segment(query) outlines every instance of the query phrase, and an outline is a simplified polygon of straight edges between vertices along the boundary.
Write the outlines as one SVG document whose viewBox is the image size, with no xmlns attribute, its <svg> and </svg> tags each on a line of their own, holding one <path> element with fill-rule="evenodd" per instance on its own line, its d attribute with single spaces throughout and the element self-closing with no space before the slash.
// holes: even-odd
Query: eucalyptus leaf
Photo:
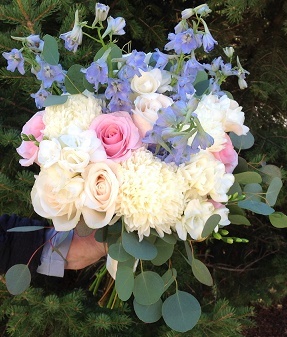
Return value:
<svg viewBox="0 0 287 337">
<path fill-rule="evenodd" d="M 150 305 L 155 303 L 159 300 L 162 295 L 164 291 L 164 282 L 161 276 L 156 273 L 152 271 L 145 271 L 136 276 L 135 280 L 133 293 L 136 300 L 139 304 L 146 305 Z"/>
<path fill-rule="evenodd" d="M 23 264 L 17 264 L 8 269 L 8 270 L 5 276 L 7 289 L 13 295 L 18 295 L 24 292 L 30 286 L 31 278 L 31 274 L 29 269 L 27 265 Z"/>
<path fill-rule="evenodd" d="M 239 174 L 234 174 L 235 180 L 237 182 L 240 184 L 258 183 L 261 183 L 262 181 L 261 175 L 256 172 L 247 171 L 249 172 L 237 173 Z"/>
<path fill-rule="evenodd" d="M 204 226 L 201 236 L 202 237 L 204 238 L 209 236 L 213 231 L 217 225 L 218 225 L 221 218 L 221 216 L 217 214 L 213 214 L 213 215 L 209 217 Z"/>
<path fill-rule="evenodd" d="M 283 185 L 283 184 L 280 178 L 278 177 L 274 177 L 271 181 L 266 193 L 266 198 L 267 202 L 270 206 L 274 206 L 277 200 L 279 194 Z"/>
<path fill-rule="evenodd" d="M 41 230 L 45 228 L 44 226 L 23 226 L 21 227 L 15 227 L 7 230 L 7 232 L 29 232 L 34 231 Z"/>
<path fill-rule="evenodd" d="M 245 216 L 236 214 L 230 214 L 228 217 L 228 218 L 232 224 L 239 225 L 243 225 L 250 226 L 251 224 L 247 218 Z"/>
<path fill-rule="evenodd" d="M 240 196 L 242 195 L 242 189 L 239 183 L 235 181 L 231 187 L 230 188 L 228 192 L 228 195 L 235 195 L 233 194 L 237 193 L 239 197 Z"/>
<path fill-rule="evenodd" d="M 254 138 L 250 131 L 245 135 L 243 135 L 239 136 L 232 132 L 230 132 L 229 135 L 231 139 L 232 143 L 234 147 L 240 150 L 243 150 L 251 148 L 254 144 Z"/>
<path fill-rule="evenodd" d="M 209 87 L 209 80 L 205 80 L 203 81 L 198 82 L 194 85 L 195 93 L 196 91 L 196 96 L 198 96 L 198 97 L 203 95 Z"/>
<path fill-rule="evenodd" d="M 171 284 L 176 280 L 177 274 L 177 273 L 176 269 L 172 268 L 170 269 L 168 269 L 162 276 L 162 278 L 164 282 L 164 292 L 168 289 Z"/>
<path fill-rule="evenodd" d="M 230 213 L 230 214 L 235 215 L 240 215 L 245 216 L 245 211 L 241 208 L 236 205 L 227 205 L 226 207 L 229 209 Z"/>
<path fill-rule="evenodd" d="M 121 242 L 117 242 L 109 246 L 108 252 L 111 257 L 116 260 L 122 262 L 129 260 L 131 257 L 132 256 L 125 251 Z"/>
<path fill-rule="evenodd" d="M 262 187 L 260 184 L 256 183 L 250 183 L 245 185 L 243 190 L 247 200 L 261 201 Z"/>
<path fill-rule="evenodd" d="M 131 255 L 138 259 L 147 260 L 151 260 L 155 258 L 157 254 L 157 250 L 155 246 L 144 238 L 141 242 L 138 237 L 135 233 L 131 232 L 130 233 L 126 232 L 123 232 L 122 235 L 122 243 L 125 250 L 127 252 Z"/>
<path fill-rule="evenodd" d="M 195 85 L 200 82 L 208 80 L 208 76 L 206 72 L 203 70 L 199 71 L 198 71 L 195 79 L 193 83 L 193 85 Z"/>
<path fill-rule="evenodd" d="M 252 201 L 254 200 L 243 200 L 238 203 L 238 206 L 244 209 L 246 209 L 258 214 L 267 215 L 269 215 L 273 213 L 274 211 L 275 210 L 268 205 L 262 202 Z"/>
<path fill-rule="evenodd" d="M 160 298 L 156 303 L 149 305 L 144 305 L 140 304 L 134 299 L 133 303 L 134 309 L 136 314 L 140 320 L 146 323 L 153 323 L 157 321 L 161 318 L 162 314 L 162 301 Z"/>
<path fill-rule="evenodd" d="M 269 215 L 269 219 L 272 225 L 277 228 L 287 228 L 287 217 L 284 213 L 280 212 L 275 212 Z"/>
<path fill-rule="evenodd" d="M 208 286 L 212 286 L 213 284 L 213 280 L 211 275 L 208 269 L 203 262 L 195 258 L 192 259 L 192 263 L 191 265 L 193 274 L 198 281 Z"/>
<path fill-rule="evenodd" d="M 235 168 L 233 172 L 233 174 L 240 173 L 247 171 L 248 171 L 248 165 L 247 161 L 243 158 L 239 156 L 238 157 L 238 164 Z"/>
<path fill-rule="evenodd" d="M 79 94 L 83 92 L 86 89 L 84 83 L 84 79 L 85 75 L 81 71 L 82 68 L 83 70 L 83 66 L 78 64 L 73 64 L 68 70 L 65 76 L 65 82 L 64 82 L 66 89 L 69 94 Z"/>
<path fill-rule="evenodd" d="M 55 38 L 48 34 L 47 34 L 43 37 L 44 43 L 44 45 L 43 50 L 41 56 L 43 57 L 44 61 L 51 65 L 58 65 L 60 56 L 59 53 L 58 48 L 58 44 Z"/>
<path fill-rule="evenodd" d="M 170 244 L 174 244 L 178 241 L 177 240 L 176 236 L 172 233 L 173 234 L 165 234 L 161 239 L 165 241 Z"/>
<path fill-rule="evenodd" d="M 97 229 L 95 234 L 94 236 L 96 240 L 97 241 L 103 243 L 101 242 L 105 242 L 107 241 L 108 229 L 107 227 L 102 227 L 104 228 Z"/>
<path fill-rule="evenodd" d="M 192 329 L 197 323 L 201 315 L 201 308 L 199 303 L 195 297 L 190 294 L 182 291 L 178 291 L 166 299 L 163 304 L 162 308 L 162 312 L 163 318 L 166 324 L 172 329 L 179 332 L 186 332 Z"/>
<path fill-rule="evenodd" d="M 68 97 L 68 95 L 64 95 L 60 96 L 56 95 L 49 95 L 45 100 L 43 103 L 43 106 L 46 107 L 50 106 L 63 104 L 67 101 Z"/>
<path fill-rule="evenodd" d="M 262 177 L 263 182 L 269 185 L 274 177 L 282 178 L 282 174 L 280 168 L 274 165 L 273 165 L 267 164 L 269 165 L 265 165 L 261 168 L 260 169 L 260 173 Z"/>
<path fill-rule="evenodd" d="M 133 269 L 129 267 L 125 266 L 118 265 L 118 268 L 116 273 L 115 286 L 117 292 L 119 297 L 122 301 L 127 301 L 130 297 L 132 294 L 134 286 L 134 276 Z"/>
<path fill-rule="evenodd" d="M 172 256 L 174 249 L 174 244 L 170 244 L 166 242 L 160 238 L 158 238 L 155 243 L 155 246 L 157 250 L 157 254 L 155 258 L 150 261 L 154 264 L 154 265 L 159 266 L 163 264 Z"/>
</svg>

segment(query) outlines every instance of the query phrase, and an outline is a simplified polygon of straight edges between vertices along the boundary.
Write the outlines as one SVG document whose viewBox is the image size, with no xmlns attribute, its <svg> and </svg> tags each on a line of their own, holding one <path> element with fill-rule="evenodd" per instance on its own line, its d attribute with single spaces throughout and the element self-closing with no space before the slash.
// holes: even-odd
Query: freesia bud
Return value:
<svg viewBox="0 0 287 337">
<path fill-rule="evenodd" d="M 108 25 L 105 32 L 103 33 L 102 38 L 110 34 L 111 35 L 124 35 L 125 33 L 126 32 L 122 29 L 125 27 L 126 23 L 124 19 L 125 18 L 120 17 L 114 18 L 110 16 L 107 20 L 108 24 Z"/>
<path fill-rule="evenodd" d="M 110 8 L 108 5 L 105 5 L 100 3 L 96 3 L 95 10 L 95 19 L 92 25 L 93 26 L 94 26 L 99 22 L 105 21 L 107 18 L 108 13 Z"/>
<path fill-rule="evenodd" d="M 225 47 L 227 48 L 223 48 L 223 50 L 226 56 L 230 58 L 232 58 L 234 52 L 234 48 L 232 47 Z"/>
</svg>

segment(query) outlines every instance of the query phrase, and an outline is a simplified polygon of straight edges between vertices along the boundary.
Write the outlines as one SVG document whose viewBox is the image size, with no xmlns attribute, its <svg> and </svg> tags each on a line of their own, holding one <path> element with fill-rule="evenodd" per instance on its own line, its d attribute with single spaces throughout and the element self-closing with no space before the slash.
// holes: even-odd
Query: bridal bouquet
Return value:
<svg viewBox="0 0 287 337">
<path fill-rule="evenodd" d="M 60 35 L 60 43 L 65 43 L 65 48 L 74 53 L 80 48 L 84 38 L 93 38 L 95 45 L 95 54 L 89 65 L 73 64 L 68 70 L 61 67 L 57 39 L 49 35 L 44 36 L 12 37 L 22 43 L 22 48 L 3 53 L 8 62 L 8 70 L 24 73 L 30 69 L 40 84 L 39 90 L 32 95 L 39 110 L 22 128 L 22 144 L 16 150 L 22 158 L 19 163 L 25 167 L 36 163 L 40 168 L 31 192 L 32 202 L 35 212 L 51 221 L 57 231 L 68 231 L 83 223 L 90 229 L 97 229 L 96 237 L 108 243 L 108 269 L 114 278 L 117 296 L 125 302 L 133 296 L 134 309 L 139 318 L 145 322 L 154 322 L 162 318 L 172 329 L 182 332 L 191 330 L 201 316 L 200 304 L 194 296 L 178 288 L 176 271 L 168 262 L 172 257 L 176 243 L 183 243 L 186 251 L 186 259 L 194 276 L 205 285 L 212 286 L 212 278 L 207 268 L 195 255 L 193 247 L 197 241 L 213 238 L 227 242 L 248 242 L 244 238 L 230 237 L 226 228 L 230 223 L 250 225 L 245 215 L 246 210 L 270 216 L 270 220 L 275 225 L 283 221 L 284 215 L 274 211 L 273 207 L 282 185 L 280 177 L 273 176 L 269 166 L 253 171 L 239 154 L 239 150 L 251 148 L 254 139 L 244 123 L 245 116 L 241 106 L 221 86 L 229 76 L 237 76 L 240 89 L 247 88 L 245 77 L 248 73 L 242 66 L 232 47 L 225 47 L 223 55 L 215 58 L 209 65 L 196 57 L 196 51 L 208 53 L 218 44 L 211 34 L 205 21 L 211 11 L 206 4 L 184 10 L 174 32 L 169 34 L 164 53 L 158 49 L 149 53 L 136 50 L 123 51 L 117 44 L 116 38 L 125 33 L 125 18 L 108 16 L 109 6 L 97 3 L 95 7 L 95 21 L 90 25 L 79 20 L 79 11 L 75 12 L 75 22 L 72 30 Z M 156 272 L 157 265 L 166 270 L 162 275 Z M 173 284 L 175 291 L 164 293 Z"/>
</svg>

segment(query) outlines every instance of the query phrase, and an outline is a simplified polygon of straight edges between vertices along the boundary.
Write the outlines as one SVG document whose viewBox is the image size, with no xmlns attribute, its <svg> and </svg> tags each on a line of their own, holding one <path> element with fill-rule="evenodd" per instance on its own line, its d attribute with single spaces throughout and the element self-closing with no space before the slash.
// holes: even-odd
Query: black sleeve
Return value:
<svg viewBox="0 0 287 337">
<path fill-rule="evenodd" d="M 12 266 L 16 264 L 27 264 L 33 254 L 44 242 L 44 229 L 27 232 L 7 232 L 8 229 L 25 226 L 47 226 L 47 222 L 44 221 L 20 217 L 14 214 L 10 216 L 6 214 L 1 216 L 0 217 L 0 274 L 5 272 Z M 35 271 L 39 264 L 42 248 L 37 251 L 37 252 L 29 265 L 31 272 Z"/>
</svg>

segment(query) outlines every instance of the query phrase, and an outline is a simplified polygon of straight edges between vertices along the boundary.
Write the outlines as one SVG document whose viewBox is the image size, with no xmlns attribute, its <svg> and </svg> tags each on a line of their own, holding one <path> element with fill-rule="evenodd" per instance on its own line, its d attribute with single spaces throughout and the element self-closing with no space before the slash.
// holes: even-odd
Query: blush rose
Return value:
<svg viewBox="0 0 287 337">
<path fill-rule="evenodd" d="M 217 152 L 213 152 L 214 157 L 225 165 L 225 169 L 227 173 L 232 173 L 235 168 L 238 164 L 238 155 L 236 151 L 235 151 L 232 143 L 230 138 L 226 133 L 226 144 L 225 142 L 224 147 L 221 151 Z"/>
</svg>

